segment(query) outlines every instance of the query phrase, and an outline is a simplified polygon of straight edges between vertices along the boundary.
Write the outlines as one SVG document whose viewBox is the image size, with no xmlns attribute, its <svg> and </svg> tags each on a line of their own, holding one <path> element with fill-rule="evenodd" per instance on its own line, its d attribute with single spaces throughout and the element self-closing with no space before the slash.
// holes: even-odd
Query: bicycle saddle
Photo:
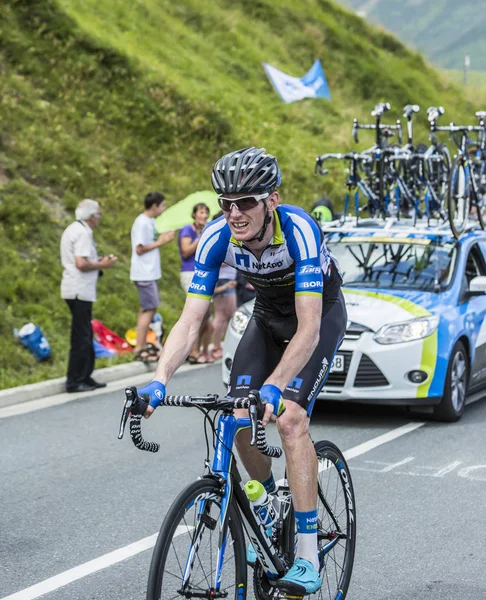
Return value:
<svg viewBox="0 0 486 600">
<path fill-rule="evenodd" d="M 371 115 L 376 117 L 378 116 L 382 116 L 383 114 L 391 109 L 391 107 L 390 103 L 386 102 L 387 103 L 378 103 L 375 107 L 371 113 Z"/>
<path fill-rule="evenodd" d="M 427 109 L 427 116 L 429 121 L 431 121 L 435 120 L 440 116 L 444 114 L 445 112 L 444 108 L 442 106 L 436 107 L 432 106 Z"/>
<path fill-rule="evenodd" d="M 420 108 L 419 105 L 413 105 L 407 104 L 403 109 L 403 116 L 407 118 L 411 116 L 415 113 L 419 112 Z"/>
<path fill-rule="evenodd" d="M 486 111 L 477 111 L 475 114 L 476 117 L 481 118 L 485 118 L 486 116 Z"/>
</svg>

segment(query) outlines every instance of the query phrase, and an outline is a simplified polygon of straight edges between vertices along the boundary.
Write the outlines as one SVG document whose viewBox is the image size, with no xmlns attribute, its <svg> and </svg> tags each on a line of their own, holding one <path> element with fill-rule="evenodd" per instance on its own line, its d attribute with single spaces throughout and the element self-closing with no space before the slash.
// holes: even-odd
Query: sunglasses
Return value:
<svg viewBox="0 0 486 600">
<path fill-rule="evenodd" d="M 222 196 L 218 197 L 218 203 L 223 212 L 231 212 L 233 205 L 237 208 L 238 211 L 247 211 L 257 206 L 259 201 L 268 198 L 270 195 L 270 191 L 262 194 L 250 196 L 234 199 L 226 198 Z"/>
</svg>

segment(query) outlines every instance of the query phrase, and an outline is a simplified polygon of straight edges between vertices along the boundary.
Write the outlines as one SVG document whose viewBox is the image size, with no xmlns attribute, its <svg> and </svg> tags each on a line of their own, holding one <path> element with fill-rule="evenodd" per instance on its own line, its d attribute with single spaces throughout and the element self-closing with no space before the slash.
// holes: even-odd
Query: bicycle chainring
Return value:
<svg viewBox="0 0 486 600">
<path fill-rule="evenodd" d="M 271 585 L 266 575 L 260 562 L 258 560 L 255 564 L 253 571 L 253 582 L 254 592 L 256 600 L 274 600 L 275 587 Z"/>
</svg>

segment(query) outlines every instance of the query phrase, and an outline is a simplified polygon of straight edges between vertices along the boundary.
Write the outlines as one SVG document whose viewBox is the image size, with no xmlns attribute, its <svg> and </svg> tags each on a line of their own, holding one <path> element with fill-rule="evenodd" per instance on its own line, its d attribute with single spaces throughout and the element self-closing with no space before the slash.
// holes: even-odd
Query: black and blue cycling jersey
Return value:
<svg viewBox="0 0 486 600">
<path fill-rule="evenodd" d="M 326 247 L 323 234 L 317 222 L 300 207 L 280 204 L 274 212 L 274 237 L 258 259 L 245 244 L 234 239 L 224 217 L 221 217 L 208 225 L 202 234 L 196 254 L 194 275 L 188 295 L 208 299 L 213 295 L 221 264 L 225 263 L 240 271 L 256 290 L 258 304 L 263 304 L 272 309 L 285 308 L 295 307 L 294 295 L 325 295 L 327 283 L 336 264 Z"/>
<path fill-rule="evenodd" d="M 258 259 L 244 243 L 234 239 L 224 217 L 209 224 L 202 234 L 196 254 L 194 275 L 188 296 L 208 299 L 212 298 L 222 262 L 235 267 L 256 289 L 256 299 L 252 316 L 234 356 L 228 388 L 228 396 L 246 396 L 251 389 L 260 389 L 281 359 L 289 342 L 297 331 L 298 323 L 295 307 L 295 296 L 318 296 L 322 298 L 322 312 L 319 342 L 309 361 L 283 391 L 284 399 L 299 403 L 310 415 L 316 398 L 326 379 L 336 351 L 344 335 L 347 319 L 344 299 L 340 289 L 341 279 L 336 262 L 327 249 L 322 231 L 316 221 L 302 209 L 296 206 L 280 205 L 274 212 L 274 237 Z"/>
</svg>

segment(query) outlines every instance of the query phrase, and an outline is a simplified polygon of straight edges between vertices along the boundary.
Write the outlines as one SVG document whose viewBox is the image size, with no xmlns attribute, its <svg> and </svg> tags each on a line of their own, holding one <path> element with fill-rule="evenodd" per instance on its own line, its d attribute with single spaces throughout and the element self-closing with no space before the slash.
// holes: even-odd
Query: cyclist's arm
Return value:
<svg viewBox="0 0 486 600">
<path fill-rule="evenodd" d="M 168 381 L 176 370 L 181 366 L 189 354 L 197 339 L 200 327 L 210 305 L 210 300 L 205 297 L 198 297 L 194 295 L 190 295 L 187 299 L 182 313 L 179 319 L 172 329 L 165 344 L 155 372 L 154 379 L 161 382 L 166 385 Z"/>
<path fill-rule="evenodd" d="M 310 359 L 319 341 L 322 310 L 323 276 L 321 264 L 321 256 L 322 234 L 316 223 L 303 211 L 289 213 L 290 219 L 285 222 L 283 226 L 288 241 L 290 254 L 295 259 L 295 307 L 298 323 L 296 332 L 287 347 L 278 365 L 264 384 L 275 385 L 282 393 L 288 384 L 300 372 Z M 270 408 L 265 413 L 264 424 L 268 421 L 270 414 Z"/>
<path fill-rule="evenodd" d="M 221 230 L 225 223 L 209 225 L 203 233 L 196 255 L 193 278 L 188 293 L 185 305 L 181 316 L 173 328 L 165 344 L 155 372 L 154 380 L 159 381 L 165 386 L 178 367 L 185 361 L 197 339 L 200 328 L 209 307 L 219 275 L 219 271 L 225 256 L 228 240 L 221 237 Z"/>
</svg>

